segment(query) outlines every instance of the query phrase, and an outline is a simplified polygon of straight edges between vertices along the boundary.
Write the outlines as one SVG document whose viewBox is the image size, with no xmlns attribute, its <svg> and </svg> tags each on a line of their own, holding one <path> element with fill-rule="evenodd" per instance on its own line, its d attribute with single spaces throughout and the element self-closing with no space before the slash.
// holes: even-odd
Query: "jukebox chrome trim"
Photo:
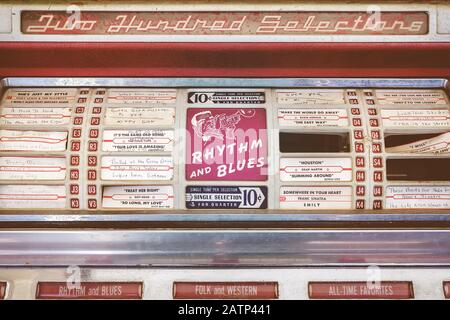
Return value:
<svg viewBox="0 0 450 320">
<path fill-rule="evenodd" d="M 70 222 L 191 222 L 334 222 L 450 222 L 450 215 L 438 210 L 430 210 L 425 213 L 419 210 L 413 212 L 398 210 L 394 213 L 388 213 L 384 211 L 375 212 L 361 211 L 357 213 L 342 211 L 325 211 L 320 213 L 304 211 L 297 213 L 286 210 L 282 211 L 266 210 L 262 213 L 256 210 L 241 212 L 237 211 L 228 214 L 215 211 L 188 212 L 180 210 L 173 210 L 169 213 L 154 210 L 148 213 L 144 211 L 133 213 L 110 212 L 103 214 L 93 214 L 85 212 L 68 214 L 64 211 L 48 214 L 42 211 L 38 212 L 23 211 L 22 214 L 10 214 L 6 212 L 0 215 L 0 223 L 28 222 L 45 223 Z M 265 88 L 291 87 L 302 88 L 314 87 L 333 88 L 338 87 L 405 88 L 444 88 L 449 91 L 448 79 L 432 78 L 426 79 L 398 78 L 254 78 L 106 78 L 75 77 L 71 78 L 49 77 L 11 77 L 0 80 L 0 90 L 12 87 L 77 87 L 81 86 L 98 87 L 216 87 L 252 87 Z"/>
<path fill-rule="evenodd" d="M 51 230 L 5 231 L 0 232 L 0 267 L 13 266 L 37 267 L 42 266 L 52 267 L 73 265 L 82 266 L 129 266 L 150 267 L 165 266 L 174 267 L 191 266 L 264 267 L 277 266 L 282 267 L 309 266 L 450 266 L 450 232 L 443 230 L 262 230 L 238 230 L 73 230 L 55 231 Z"/>
<path fill-rule="evenodd" d="M 448 79 L 432 78 L 427 79 L 419 78 L 233 78 L 189 77 L 177 78 L 173 77 L 157 78 L 134 78 L 118 77 L 114 78 L 106 77 L 37 77 L 9 77 L 1 80 L 0 86 L 5 88 L 12 87 L 75 87 L 79 86 L 102 87 L 195 87 L 256 87 L 260 88 L 267 87 L 278 88 L 295 87 L 300 88 L 319 87 L 330 88 L 345 87 L 366 88 L 370 87 L 375 88 L 448 88 Z"/>
</svg>

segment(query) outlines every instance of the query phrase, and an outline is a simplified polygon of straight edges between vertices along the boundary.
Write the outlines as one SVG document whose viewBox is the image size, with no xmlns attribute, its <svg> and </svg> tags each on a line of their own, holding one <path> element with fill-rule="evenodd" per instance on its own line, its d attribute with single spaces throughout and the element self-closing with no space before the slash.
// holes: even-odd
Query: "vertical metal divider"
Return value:
<svg viewBox="0 0 450 320">
<path fill-rule="evenodd" d="M 279 168 L 279 156 L 278 133 L 278 121 L 275 107 L 276 103 L 272 88 L 265 88 L 266 98 L 266 103 L 265 107 L 266 111 L 266 120 L 268 148 L 268 177 L 267 184 L 268 194 L 267 192 L 268 200 L 268 209 L 279 209 L 279 188 L 278 184 Z"/>
<path fill-rule="evenodd" d="M 273 158 L 272 162 L 273 174 L 273 184 L 274 188 L 273 193 L 273 209 L 280 210 L 280 189 L 281 185 L 280 176 L 280 164 L 281 156 L 279 140 L 280 128 L 278 117 L 278 110 L 279 106 L 277 102 L 277 96 L 275 87 L 270 89 L 271 95 L 271 106 L 273 121 L 273 130 L 271 138 L 272 144 L 273 146 L 272 151 Z"/>
</svg>

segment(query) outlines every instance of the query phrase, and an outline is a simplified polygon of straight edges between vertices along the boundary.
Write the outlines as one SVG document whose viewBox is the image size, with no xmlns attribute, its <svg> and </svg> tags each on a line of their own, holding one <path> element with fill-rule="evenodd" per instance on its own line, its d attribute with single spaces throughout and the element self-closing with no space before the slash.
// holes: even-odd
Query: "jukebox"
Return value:
<svg viewBox="0 0 450 320">
<path fill-rule="evenodd" d="M 428 3 L 409 1 L 367 1 L 204 2 L 82 1 L 74 5 L 68 2 L 10 1 L 0 5 L 0 299 L 450 299 L 450 38 L 450 5 L 445 0 Z"/>
</svg>

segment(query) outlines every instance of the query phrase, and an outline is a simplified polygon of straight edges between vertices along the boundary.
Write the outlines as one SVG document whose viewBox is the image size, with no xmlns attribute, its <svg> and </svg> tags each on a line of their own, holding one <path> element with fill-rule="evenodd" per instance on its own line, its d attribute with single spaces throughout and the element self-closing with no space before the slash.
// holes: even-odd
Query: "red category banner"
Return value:
<svg viewBox="0 0 450 320">
<path fill-rule="evenodd" d="M 378 283 L 358 282 L 310 282 L 308 288 L 310 299 L 410 299 L 414 298 L 414 295 L 412 283 L 407 281 L 383 281 Z"/>
<path fill-rule="evenodd" d="M 37 286 L 36 295 L 36 299 L 101 299 L 99 300 L 108 299 L 142 299 L 143 284 L 140 282 L 84 282 L 77 284 L 72 284 L 64 282 L 39 282 Z"/>
<path fill-rule="evenodd" d="M 6 295 L 6 286 L 7 286 L 6 282 L 0 282 L 0 300 L 4 299 Z"/>
</svg>

